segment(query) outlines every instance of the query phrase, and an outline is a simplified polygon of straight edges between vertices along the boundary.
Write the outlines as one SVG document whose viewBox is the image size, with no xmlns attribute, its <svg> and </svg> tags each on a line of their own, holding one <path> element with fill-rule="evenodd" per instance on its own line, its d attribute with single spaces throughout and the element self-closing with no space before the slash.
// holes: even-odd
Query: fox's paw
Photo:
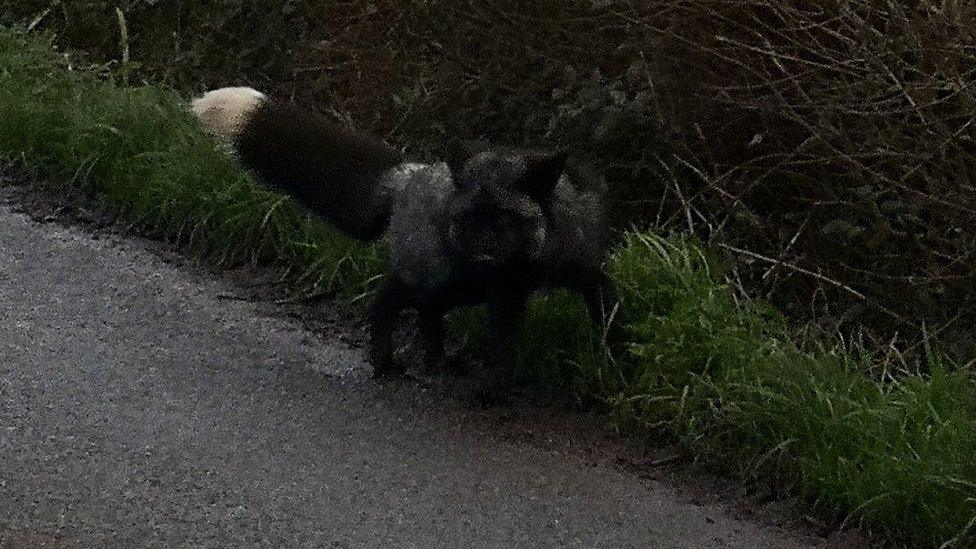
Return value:
<svg viewBox="0 0 976 549">
<path fill-rule="evenodd" d="M 456 354 L 452 354 L 447 356 L 443 363 L 443 370 L 448 374 L 460 377 L 467 377 L 470 373 L 470 363 L 463 357 Z"/>
<path fill-rule="evenodd" d="M 404 372 L 404 367 L 391 359 L 374 361 L 373 366 L 373 379 L 395 379 L 403 376 Z"/>
<path fill-rule="evenodd" d="M 520 388 L 513 371 L 509 368 L 497 368 L 489 374 L 475 391 L 475 399 L 478 404 L 485 407 L 503 406 L 512 402 L 519 393 Z"/>
<path fill-rule="evenodd" d="M 469 372 L 468 365 L 462 357 L 456 354 L 448 354 L 435 357 L 425 357 L 424 364 L 424 373 L 429 375 L 434 374 L 444 373 L 457 376 L 466 376 Z"/>
</svg>

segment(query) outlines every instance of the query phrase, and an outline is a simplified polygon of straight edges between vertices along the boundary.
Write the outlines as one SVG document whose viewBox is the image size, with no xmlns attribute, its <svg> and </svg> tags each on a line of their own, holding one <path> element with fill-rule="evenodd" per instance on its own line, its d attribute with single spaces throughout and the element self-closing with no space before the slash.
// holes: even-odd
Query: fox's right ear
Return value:
<svg viewBox="0 0 976 549">
<path fill-rule="evenodd" d="M 456 183 L 468 161 L 483 149 L 483 145 L 479 142 L 463 140 L 457 140 L 449 145 L 445 161 L 450 169 Z"/>
<path fill-rule="evenodd" d="M 526 174 L 522 181 L 522 188 L 536 199 L 546 200 L 558 183 L 565 170 L 569 155 L 566 151 L 561 151 L 530 153 L 524 156 L 527 168 Z"/>
<path fill-rule="evenodd" d="M 449 146 L 445 160 L 450 170 L 453 180 L 457 185 L 462 170 L 469 157 L 466 152 L 466 148 L 461 142 L 454 142 Z"/>
</svg>

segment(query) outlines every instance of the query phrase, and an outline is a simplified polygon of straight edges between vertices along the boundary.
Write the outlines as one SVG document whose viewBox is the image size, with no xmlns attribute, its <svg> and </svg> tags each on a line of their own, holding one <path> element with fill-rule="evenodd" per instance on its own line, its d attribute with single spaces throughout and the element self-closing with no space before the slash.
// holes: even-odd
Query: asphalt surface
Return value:
<svg viewBox="0 0 976 549">
<path fill-rule="evenodd" d="M 412 384 L 374 384 L 360 351 L 309 332 L 299 322 L 268 314 L 253 303 L 223 299 L 230 283 L 169 264 L 136 241 L 53 224 L 39 224 L 0 205 L 0 546 L 298 546 L 535 546 L 796 547 L 822 542 L 805 534 L 739 517 L 720 501 L 697 503 L 677 484 L 587 458 L 571 419 L 552 421 L 554 435 L 544 425 L 497 427 L 495 416 L 459 401 L 445 401 Z"/>
</svg>

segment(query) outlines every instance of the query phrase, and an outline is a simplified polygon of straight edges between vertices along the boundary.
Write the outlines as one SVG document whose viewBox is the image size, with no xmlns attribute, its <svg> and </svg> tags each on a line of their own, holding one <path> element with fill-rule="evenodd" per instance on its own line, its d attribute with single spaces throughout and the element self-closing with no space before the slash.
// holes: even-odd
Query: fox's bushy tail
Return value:
<svg viewBox="0 0 976 549">
<path fill-rule="evenodd" d="M 382 235 L 389 221 L 392 196 L 382 183 L 383 174 L 404 161 L 399 152 L 378 140 L 353 132 L 314 113 L 289 105 L 275 102 L 252 88 L 224 88 L 208 92 L 192 102 L 192 109 L 206 130 L 230 146 L 241 163 L 263 183 L 289 194 L 305 207 L 324 218 L 341 231 L 352 237 L 363 240 L 374 240 Z"/>
</svg>

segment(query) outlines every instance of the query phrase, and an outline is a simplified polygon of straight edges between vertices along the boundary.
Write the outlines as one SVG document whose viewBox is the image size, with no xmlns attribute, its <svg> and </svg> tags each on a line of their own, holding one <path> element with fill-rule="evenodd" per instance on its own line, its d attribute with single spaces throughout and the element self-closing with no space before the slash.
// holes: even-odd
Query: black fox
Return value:
<svg viewBox="0 0 976 549">
<path fill-rule="evenodd" d="M 602 269 L 609 242 L 601 191 L 585 187 L 580 172 L 568 168 L 565 154 L 498 147 L 469 151 L 445 163 L 423 164 L 408 162 L 397 151 L 379 141 L 348 131 L 314 114 L 274 102 L 251 88 L 227 88 L 209 92 L 193 102 L 193 109 L 207 130 L 226 141 L 242 164 L 266 184 L 284 191 L 348 235 L 365 241 L 388 235 L 391 270 L 372 307 L 371 359 L 378 377 L 402 372 L 392 359 L 392 335 L 401 310 L 416 308 L 428 366 L 443 360 L 445 312 L 458 306 L 488 303 L 490 357 L 505 369 L 527 299 L 534 290 L 547 286 L 567 287 L 582 292 L 594 321 L 603 323 L 612 298 L 611 287 Z"/>
</svg>

